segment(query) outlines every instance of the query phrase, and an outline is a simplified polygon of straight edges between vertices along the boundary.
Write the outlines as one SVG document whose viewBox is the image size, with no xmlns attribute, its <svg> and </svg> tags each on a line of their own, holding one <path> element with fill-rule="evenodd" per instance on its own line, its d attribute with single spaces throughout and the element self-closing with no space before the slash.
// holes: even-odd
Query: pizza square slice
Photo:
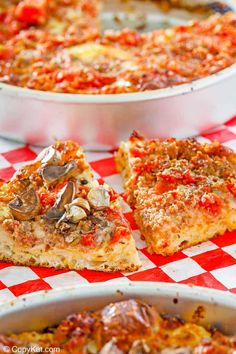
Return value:
<svg viewBox="0 0 236 354">
<path fill-rule="evenodd" d="M 79 269 L 90 269 L 110 272 L 115 271 L 129 271 L 136 270 L 140 265 L 138 255 L 130 228 L 119 207 L 118 197 L 109 186 L 99 184 L 93 177 L 91 169 L 87 163 L 80 147 L 72 141 L 64 142 L 59 141 L 42 152 L 33 163 L 24 167 L 15 174 L 10 182 L 2 184 L 0 188 L 0 259 L 22 265 L 40 266 L 60 268 Z"/>
<path fill-rule="evenodd" d="M 217 235 L 223 234 L 227 230 L 236 230 L 236 153 L 216 142 L 211 144 L 201 144 L 194 140 L 181 140 L 171 139 L 163 141 L 155 140 L 148 140 L 134 132 L 127 143 L 122 143 L 116 156 L 117 166 L 124 179 L 129 203 L 134 210 L 135 219 L 146 240 L 149 252 L 164 255 L 170 255 L 180 250 L 207 240 Z"/>
</svg>

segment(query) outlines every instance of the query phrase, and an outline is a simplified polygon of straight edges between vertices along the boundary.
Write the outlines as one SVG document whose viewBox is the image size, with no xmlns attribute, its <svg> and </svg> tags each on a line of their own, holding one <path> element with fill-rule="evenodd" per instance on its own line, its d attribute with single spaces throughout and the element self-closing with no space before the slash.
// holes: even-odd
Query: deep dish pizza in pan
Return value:
<svg viewBox="0 0 236 354">
<path fill-rule="evenodd" d="M 78 144 L 71 141 L 60 141 L 43 150 L 33 162 L 19 169 L 8 183 L 2 182 L 0 188 L 0 260 L 22 265 L 77 269 L 88 269 L 108 272 L 137 270 L 141 265 L 129 224 L 122 212 L 117 194 L 108 185 L 94 179 L 91 168 Z M 122 143 L 116 155 L 118 170 L 124 179 L 128 203 L 133 210 L 137 224 L 147 243 L 149 252 L 166 256 L 214 237 L 236 229 L 236 153 L 218 143 L 202 144 L 194 140 L 149 140 L 134 132 L 127 143 Z"/>
<path fill-rule="evenodd" d="M 36 90 L 64 93 L 101 94 L 111 94 L 135 92 L 160 89 L 191 82 L 218 72 L 234 64 L 236 57 L 236 16 L 232 13 L 218 14 L 201 21 L 193 21 L 186 25 L 180 25 L 167 29 L 161 29 L 145 34 L 141 34 L 134 30 L 128 29 L 117 31 L 108 30 L 103 33 L 100 28 L 100 18 L 102 1 L 94 0 L 38 0 L 33 2 L 29 0 L 9 0 L 0 2 L 0 82 Z M 215 2 L 212 8 L 225 13 L 229 8 Z M 178 5 L 179 1 L 161 1 L 162 7 L 164 2 L 168 5 Z"/>
<path fill-rule="evenodd" d="M 236 336 L 229 337 L 225 335 L 218 330 L 213 328 L 205 328 L 198 324 L 196 320 L 191 322 L 186 322 L 178 316 L 163 314 L 159 314 L 155 307 L 151 306 L 146 303 L 139 300 L 130 299 L 123 301 L 109 304 L 99 310 L 76 313 L 71 314 L 58 325 L 52 328 L 47 328 L 42 332 L 27 332 L 19 334 L 0 335 L 0 353 L 14 353 L 15 349 L 24 350 L 37 347 L 42 353 L 51 352 L 82 354 L 231 354 L 235 353 L 236 347 Z"/>
</svg>

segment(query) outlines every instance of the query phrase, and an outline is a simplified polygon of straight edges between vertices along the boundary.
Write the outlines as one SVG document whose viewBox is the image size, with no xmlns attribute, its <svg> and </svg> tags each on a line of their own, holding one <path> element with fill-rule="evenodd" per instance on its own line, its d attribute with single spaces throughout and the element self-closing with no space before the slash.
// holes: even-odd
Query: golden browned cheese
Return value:
<svg viewBox="0 0 236 354">
<path fill-rule="evenodd" d="M 0 336 L 0 352 L 5 353 L 3 348 L 9 347 L 11 353 L 11 349 L 15 346 L 20 347 L 29 347 L 37 343 L 43 349 L 42 352 L 46 352 L 47 348 L 52 347 L 59 348 L 60 352 L 64 354 L 157 354 L 233 354 L 236 347 L 236 337 L 228 337 L 216 330 L 210 332 L 201 326 L 190 322 L 187 323 L 178 317 L 167 315 L 160 315 L 155 308 L 139 300 L 132 299 L 116 303 L 112 303 L 106 306 L 101 310 L 93 312 L 86 312 L 70 315 L 56 327 L 49 331 L 45 329 L 44 334 L 34 333 L 25 333 L 16 335 L 4 336 Z"/>
</svg>

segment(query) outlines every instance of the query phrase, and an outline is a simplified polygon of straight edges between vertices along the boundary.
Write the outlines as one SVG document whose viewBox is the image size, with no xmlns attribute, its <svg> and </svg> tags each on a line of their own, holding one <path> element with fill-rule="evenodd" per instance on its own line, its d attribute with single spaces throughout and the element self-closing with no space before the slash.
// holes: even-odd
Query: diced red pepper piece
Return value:
<svg viewBox="0 0 236 354">
<path fill-rule="evenodd" d="M 92 2 L 91 4 L 91 1 L 87 0 L 88 1 L 84 1 L 81 5 L 82 11 L 89 14 L 90 16 L 95 17 L 97 16 L 96 6 L 95 8 Z"/>
<path fill-rule="evenodd" d="M 4 33 L 0 31 L 0 42 L 2 42 L 7 38 L 5 33 Z M 1 18 L 0 20 L 1 22 Z"/>
<path fill-rule="evenodd" d="M 51 194 L 46 193 L 42 193 L 40 196 L 40 201 L 42 205 L 42 206 L 46 207 L 49 206 L 53 206 L 55 202 L 55 197 Z"/>
<path fill-rule="evenodd" d="M 207 210 L 213 214 L 217 214 L 220 210 L 221 205 L 222 203 L 220 198 L 216 195 L 212 193 L 208 193 L 210 194 L 204 194 L 201 198 L 199 202 L 199 206 Z"/>
<path fill-rule="evenodd" d="M 0 60 L 8 60 L 10 59 L 14 56 L 14 52 L 13 48 L 11 48 L 0 45 Z"/>
<path fill-rule="evenodd" d="M 190 171 L 188 170 L 187 170 L 182 173 L 177 171 L 171 172 L 163 173 L 159 176 L 161 176 L 163 180 L 174 183 L 178 183 L 189 184 L 195 183 L 199 180 L 202 179 L 197 176 L 192 175 Z"/>
<path fill-rule="evenodd" d="M 117 243 L 120 239 L 126 237 L 130 235 L 130 232 L 128 228 L 121 228 L 117 230 L 116 230 L 111 240 L 112 245 L 113 243 Z"/>
<path fill-rule="evenodd" d="M 118 196 L 119 197 L 118 193 L 117 193 L 113 190 L 111 190 L 109 191 L 110 201 L 114 201 L 117 200 Z"/>
<path fill-rule="evenodd" d="M 155 187 L 156 194 L 159 195 L 163 194 L 163 193 L 167 192 L 176 188 L 176 184 L 175 182 L 163 181 L 158 181 Z"/>
<path fill-rule="evenodd" d="M 84 246 L 93 246 L 94 244 L 94 234 L 93 234 L 89 233 L 91 234 L 82 235 L 82 237 L 80 241 L 80 243 Z"/>
<path fill-rule="evenodd" d="M 29 0 L 23 0 L 18 4 L 16 8 L 15 13 L 16 18 L 20 21 L 25 22 L 28 24 L 35 25 L 39 25 L 45 22 L 46 18 L 46 16 L 47 0 L 33 0 L 35 1 Z"/>
<path fill-rule="evenodd" d="M 228 189 L 235 198 L 236 198 L 236 184 L 231 183 L 230 182 L 227 186 Z"/>
<path fill-rule="evenodd" d="M 124 30 L 118 33 L 114 33 L 113 31 L 107 33 L 106 36 L 108 40 L 118 42 L 123 45 L 128 46 L 136 46 L 140 45 L 143 41 L 143 39 L 141 35 L 135 31 L 134 30 L 124 29 Z"/>
<path fill-rule="evenodd" d="M 143 148 L 135 146 L 136 147 L 131 148 L 130 151 L 133 157 L 139 157 L 141 158 L 146 156 L 147 154 L 147 153 Z"/>
</svg>

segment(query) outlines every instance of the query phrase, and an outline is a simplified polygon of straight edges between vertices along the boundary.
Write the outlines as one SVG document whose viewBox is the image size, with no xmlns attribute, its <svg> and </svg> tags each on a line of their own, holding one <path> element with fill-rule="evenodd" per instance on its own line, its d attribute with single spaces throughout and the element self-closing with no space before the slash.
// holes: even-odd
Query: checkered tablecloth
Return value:
<svg viewBox="0 0 236 354">
<path fill-rule="evenodd" d="M 191 284 L 224 290 L 236 293 L 236 232 L 228 232 L 224 235 L 202 244 L 188 249 L 169 257 L 165 257 L 157 255 L 151 255 L 147 252 L 145 242 L 141 239 L 139 231 L 134 221 L 132 212 L 127 204 L 123 201 L 124 212 L 131 225 L 138 250 L 143 264 L 142 268 L 133 273 L 122 273 L 118 272 L 111 274 L 86 270 L 82 271 L 75 271 L 59 270 L 35 267 L 21 267 L 0 261 L 0 303 L 18 296 L 37 291 L 89 283 L 102 282 L 157 281 Z M 22 144 L 14 143 L 0 139 L 0 178 L 8 180 L 18 168 L 35 158 L 40 149 Z M 90 153 L 86 154 L 97 178 L 103 180 L 113 187 L 115 191 L 123 195 L 122 181 L 116 170 L 113 152 L 99 153 Z M 236 117 L 212 132 L 198 137 L 197 140 L 208 142 L 216 140 L 236 151 Z"/>
</svg>

